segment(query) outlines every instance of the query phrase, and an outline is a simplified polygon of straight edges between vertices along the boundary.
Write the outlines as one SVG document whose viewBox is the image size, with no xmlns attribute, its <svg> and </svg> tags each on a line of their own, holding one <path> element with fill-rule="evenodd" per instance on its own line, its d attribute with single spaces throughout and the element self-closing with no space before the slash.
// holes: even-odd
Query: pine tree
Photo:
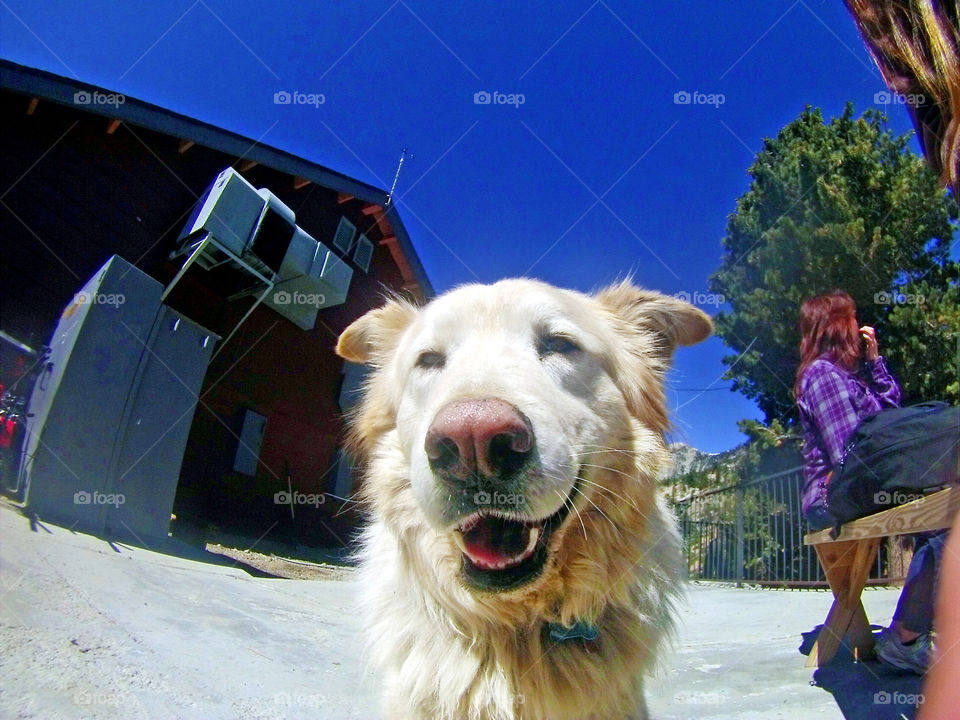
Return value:
<svg viewBox="0 0 960 720">
<path fill-rule="evenodd" d="M 819 109 L 809 107 L 763 146 L 748 171 L 752 178 L 749 190 L 738 199 L 735 212 L 729 215 L 720 266 L 711 278 L 711 291 L 724 295 L 732 310 L 715 317 L 718 334 L 736 353 L 723 359 L 734 388 L 756 401 L 769 422 L 778 419 L 789 424 L 797 420 L 792 388 L 799 357 L 798 312 L 807 297 L 841 287 L 857 302 L 859 322 L 876 326 L 881 350 L 901 384 L 906 400 L 942 398 L 958 401 L 957 336 L 960 331 L 959 264 L 949 259 L 950 245 L 957 228 L 957 206 L 919 156 L 908 151 L 909 134 L 893 137 L 883 113 L 869 109 L 858 119 L 849 103 L 842 115 L 825 124 Z"/>
</svg>

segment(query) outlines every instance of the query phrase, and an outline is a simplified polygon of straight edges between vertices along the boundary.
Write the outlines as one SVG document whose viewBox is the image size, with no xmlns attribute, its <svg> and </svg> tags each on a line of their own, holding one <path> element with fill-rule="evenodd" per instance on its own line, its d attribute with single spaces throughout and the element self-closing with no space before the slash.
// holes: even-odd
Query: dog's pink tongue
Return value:
<svg viewBox="0 0 960 720">
<path fill-rule="evenodd" d="M 533 549 L 529 548 L 531 528 L 521 522 L 487 516 L 479 519 L 462 533 L 467 556 L 474 565 L 486 569 L 501 569 L 519 564 L 533 553 Z"/>
</svg>

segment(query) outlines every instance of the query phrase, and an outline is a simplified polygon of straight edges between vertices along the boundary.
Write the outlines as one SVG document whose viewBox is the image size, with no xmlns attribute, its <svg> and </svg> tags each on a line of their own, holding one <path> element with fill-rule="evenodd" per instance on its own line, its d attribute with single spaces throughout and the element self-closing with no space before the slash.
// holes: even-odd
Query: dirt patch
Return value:
<svg viewBox="0 0 960 720">
<path fill-rule="evenodd" d="M 341 580 L 349 578 L 354 572 L 353 568 L 344 565 L 296 560 L 275 555 L 229 547 L 219 544 L 207 543 L 205 548 L 208 552 L 227 557 L 266 573 L 280 578 L 304 580 Z"/>
</svg>

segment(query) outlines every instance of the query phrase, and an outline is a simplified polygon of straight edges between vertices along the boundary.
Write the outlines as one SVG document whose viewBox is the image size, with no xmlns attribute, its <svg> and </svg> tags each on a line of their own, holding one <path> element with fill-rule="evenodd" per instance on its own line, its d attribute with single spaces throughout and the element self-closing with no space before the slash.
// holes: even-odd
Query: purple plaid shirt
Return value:
<svg viewBox="0 0 960 720">
<path fill-rule="evenodd" d="M 797 400 L 804 437 L 803 449 L 805 482 L 802 497 L 802 508 L 805 515 L 812 506 L 824 503 L 828 473 L 842 461 L 845 443 L 862 420 L 886 407 L 898 407 L 900 400 L 900 388 L 888 370 L 882 357 L 864 364 L 870 379 L 867 380 L 838 366 L 825 355 L 815 360 L 805 371 L 801 379 L 799 396 Z"/>
</svg>

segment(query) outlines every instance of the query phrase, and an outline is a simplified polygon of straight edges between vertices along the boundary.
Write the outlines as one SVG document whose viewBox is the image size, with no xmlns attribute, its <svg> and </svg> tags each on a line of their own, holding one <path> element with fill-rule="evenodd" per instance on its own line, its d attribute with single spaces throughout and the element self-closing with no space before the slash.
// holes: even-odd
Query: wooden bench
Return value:
<svg viewBox="0 0 960 720">
<path fill-rule="evenodd" d="M 876 558 L 880 542 L 884 537 L 949 528 L 960 505 L 960 487 L 955 486 L 928 495 L 906 504 L 843 524 L 840 535 L 835 539 L 830 537 L 830 528 L 804 536 L 804 544 L 814 546 L 834 597 L 833 602 L 817 641 L 810 653 L 807 666 L 823 666 L 833 658 L 845 637 L 849 637 L 851 649 L 858 658 L 870 657 L 873 652 L 873 635 L 860 598 L 871 568 Z"/>
</svg>

